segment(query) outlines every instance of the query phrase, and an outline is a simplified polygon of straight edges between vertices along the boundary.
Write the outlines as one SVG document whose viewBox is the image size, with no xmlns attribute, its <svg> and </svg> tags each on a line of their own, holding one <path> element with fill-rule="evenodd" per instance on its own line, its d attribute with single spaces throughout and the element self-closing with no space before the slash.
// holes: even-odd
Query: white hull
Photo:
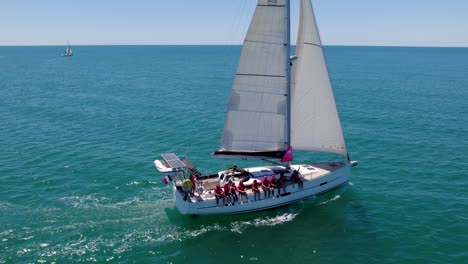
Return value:
<svg viewBox="0 0 468 264">
<path fill-rule="evenodd" d="M 273 208 L 290 204 L 308 198 L 317 196 L 345 185 L 349 182 L 351 163 L 336 163 L 338 168 L 324 173 L 319 173 L 310 177 L 303 177 L 303 189 L 300 189 L 297 184 L 288 183 L 286 189 L 286 195 L 276 196 L 278 190 L 275 190 L 275 198 L 264 198 L 264 192 L 260 193 L 261 200 L 254 201 L 254 195 L 251 191 L 247 191 L 250 202 L 245 201 L 245 196 L 243 204 L 236 203 L 235 205 L 229 206 L 222 205 L 222 200 L 220 200 L 218 207 L 214 198 L 202 199 L 196 196 L 190 199 L 191 201 L 184 201 L 184 193 L 175 187 L 173 188 L 174 192 L 175 206 L 182 214 L 191 215 L 229 214 L 246 213 Z M 316 164 L 310 164 L 315 167 Z M 280 191 L 283 195 L 283 190 Z M 298 165 L 292 167 L 298 167 Z"/>
</svg>

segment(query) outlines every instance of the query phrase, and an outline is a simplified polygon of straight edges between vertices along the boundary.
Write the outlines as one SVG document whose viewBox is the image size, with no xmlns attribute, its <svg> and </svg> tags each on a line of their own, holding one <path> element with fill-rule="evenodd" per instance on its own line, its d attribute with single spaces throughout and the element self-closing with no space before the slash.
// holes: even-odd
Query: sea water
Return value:
<svg viewBox="0 0 468 264">
<path fill-rule="evenodd" d="M 188 157 L 202 172 L 216 172 L 234 164 L 247 167 L 251 162 L 210 158 L 210 154 L 219 147 L 228 98 L 240 51 L 240 46 L 75 46 L 73 57 L 60 57 L 63 47 L 0 47 L 0 263 L 68 263 L 87 262 L 110 263 L 460 263 L 468 263 L 468 166 L 466 149 L 468 145 L 468 48 L 325 47 L 325 54 L 350 157 L 361 164 L 353 169 L 349 186 L 321 197 L 272 210 L 242 215 L 193 217 L 180 215 L 173 206 L 171 189 L 162 182 L 152 163 L 162 153 L 171 152 Z M 330 158 L 295 151 L 296 162 L 312 162 Z"/>
</svg>

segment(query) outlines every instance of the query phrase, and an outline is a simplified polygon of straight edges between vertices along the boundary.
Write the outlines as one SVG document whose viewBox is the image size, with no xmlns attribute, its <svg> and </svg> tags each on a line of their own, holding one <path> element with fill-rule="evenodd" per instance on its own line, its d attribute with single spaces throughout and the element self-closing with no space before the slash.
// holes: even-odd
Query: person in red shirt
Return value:
<svg viewBox="0 0 468 264">
<path fill-rule="evenodd" d="M 252 186 L 252 191 L 254 194 L 254 198 L 256 202 L 257 198 L 257 194 L 258 196 L 258 200 L 262 199 L 260 197 L 260 188 L 259 190 L 260 185 L 258 181 L 256 180 L 254 180 Z"/>
<path fill-rule="evenodd" d="M 229 183 L 226 183 L 224 186 L 224 192 L 225 200 L 229 207 L 231 204 L 231 187 Z"/>
<path fill-rule="evenodd" d="M 197 182 L 196 175 L 195 177 L 192 173 L 189 178 L 192 183 L 192 188 L 191 193 L 193 197 L 194 194 L 197 186 Z"/>
<path fill-rule="evenodd" d="M 247 201 L 247 202 L 251 202 L 250 201 L 246 192 L 246 188 L 242 181 L 240 181 L 237 188 L 239 193 L 240 198 L 240 202 L 241 204 L 243 203 L 242 198 L 244 196 L 246 197 Z"/>
<path fill-rule="evenodd" d="M 268 195 L 268 199 L 270 196 L 270 186 L 267 176 L 264 176 L 264 177 L 261 182 L 262 188 L 262 189 L 264 192 L 264 198 L 266 199 Z"/>
<path fill-rule="evenodd" d="M 275 197 L 274 192 L 275 194 L 275 190 L 277 187 L 277 181 L 275 175 L 274 173 L 270 179 L 269 178 L 270 189 L 271 195 L 273 199 Z"/>
<path fill-rule="evenodd" d="M 217 185 L 214 190 L 214 192 L 216 200 L 216 204 L 218 207 L 219 201 L 219 200 L 221 197 L 223 201 L 223 205 L 225 203 L 225 199 L 224 197 L 222 187 L 221 189 L 220 185 Z"/>
</svg>

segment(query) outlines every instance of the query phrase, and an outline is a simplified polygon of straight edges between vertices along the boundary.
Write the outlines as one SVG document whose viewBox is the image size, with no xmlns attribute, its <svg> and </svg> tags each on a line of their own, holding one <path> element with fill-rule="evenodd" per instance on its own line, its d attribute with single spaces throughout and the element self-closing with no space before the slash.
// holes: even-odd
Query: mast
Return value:
<svg viewBox="0 0 468 264">
<path fill-rule="evenodd" d="M 287 47 L 286 58 L 286 75 L 287 87 L 286 86 L 287 95 L 286 93 L 287 99 L 287 147 L 291 146 L 291 64 L 290 57 L 291 45 L 290 36 L 291 32 L 290 19 L 291 15 L 290 14 L 290 0 L 286 0 L 285 3 L 286 9 L 285 7 L 286 17 L 286 43 Z"/>
<path fill-rule="evenodd" d="M 286 58 L 286 78 L 287 84 L 286 88 L 287 104 L 287 146 L 290 147 L 291 145 L 291 59 L 290 61 L 291 45 L 290 37 L 291 31 L 291 24 L 290 19 L 291 15 L 290 10 L 290 0 L 285 0 L 286 23 L 286 43 L 287 47 Z M 288 161 L 286 167 L 290 169 L 291 162 L 292 161 Z"/>
</svg>

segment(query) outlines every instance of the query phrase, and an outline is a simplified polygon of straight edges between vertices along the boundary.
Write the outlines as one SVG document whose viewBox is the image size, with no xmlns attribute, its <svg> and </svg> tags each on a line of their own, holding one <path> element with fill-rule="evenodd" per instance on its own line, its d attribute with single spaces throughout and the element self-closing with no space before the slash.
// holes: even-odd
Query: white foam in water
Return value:
<svg viewBox="0 0 468 264">
<path fill-rule="evenodd" d="M 71 205 L 75 208 L 89 208 L 90 206 L 94 206 L 94 207 L 98 206 L 99 202 L 106 199 L 107 198 L 102 198 L 100 199 L 93 196 L 95 195 L 88 195 L 84 196 L 76 196 L 64 197 L 60 199 L 63 200 L 68 204 Z"/>
<path fill-rule="evenodd" d="M 270 218 L 258 218 L 251 221 L 243 221 L 235 222 L 231 223 L 231 227 L 230 231 L 235 232 L 241 234 L 247 228 L 251 226 L 257 227 L 266 226 L 274 226 L 282 224 L 288 222 L 292 221 L 299 213 L 286 213 Z"/>
<path fill-rule="evenodd" d="M 134 199 L 124 201 L 122 202 L 116 203 L 114 206 L 116 207 L 129 205 L 137 203 L 141 202 L 139 201 L 141 200 L 137 197 L 132 198 Z"/>
<path fill-rule="evenodd" d="M 274 226 L 288 222 L 292 221 L 298 214 L 299 213 L 284 213 L 286 214 L 279 215 L 273 218 L 261 219 L 255 219 L 254 222 L 254 226 Z"/>
<path fill-rule="evenodd" d="M 137 197 L 133 197 L 132 199 L 123 201 L 122 202 L 112 203 L 111 199 L 104 197 L 96 197 L 94 193 L 90 195 L 82 196 L 76 196 L 64 197 L 60 199 L 66 202 L 65 203 L 74 207 L 75 208 L 83 208 L 87 209 L 93 207 L 97 208 L 98 207 L 103 207 L 114 208 L 131 205 L 139 203 L 140 199 Z"/>
<path fill-rule="evenodd" d="M 319 205 L 327 204 L 329 202 L 334 201 L 340 198 L 342 196 L 338 195 L 334 196 L 336 197 L 331 198 L 331 199 L 320 203 Z"/>
</svg>

